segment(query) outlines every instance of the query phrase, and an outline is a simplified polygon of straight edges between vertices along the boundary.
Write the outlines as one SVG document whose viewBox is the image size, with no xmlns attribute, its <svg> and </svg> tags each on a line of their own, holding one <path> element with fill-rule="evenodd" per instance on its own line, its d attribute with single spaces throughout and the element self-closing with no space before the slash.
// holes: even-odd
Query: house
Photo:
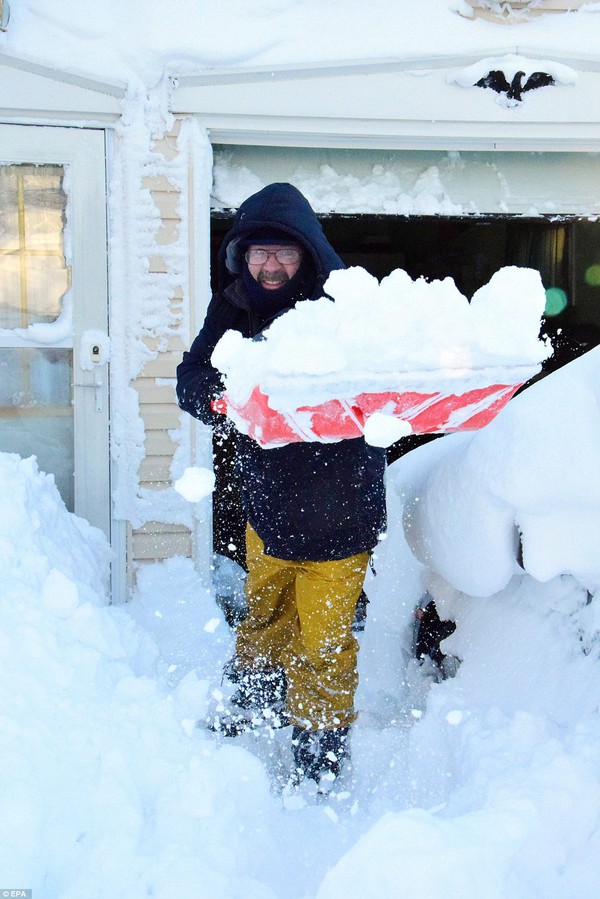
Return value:
<svg viewBox="0 0 600 899">
<path fill-rule="evenodd" d="M 138 565 L 176 555 L 192 556 L 208 577 L 212 558 L 212 514 L 208 499 L 192 507 L 173 489 L 173 481 L 188 465 L 211 465 L 211 432 L 179 412 L 174 395 L 175 366 L 202 322 L 210 292 L 211 261 L 236 205 L 257 187 L 274 180 L 292 181 L 308 196 L 336 248 L 349 264 L 361 264 L 380 276 L 401 265 L 414 276 L 453 277 L 468 295 L 503 264 L 531 265 L 542 271 L 551 310 L 570 326 L 600 327 L 600 58 L 582 43 L 581 54 L 522 40 L 522 13 L 558 15 L 582 5 L 575 2 L 519 3 L 456 0 L 467 30 L 481 13 L 497 26 L 497 46 L 480 49 L 476 38 L 449 54 L 257 67 L 217 68 L 184 75 L 174 71 L 147 97 L 127 91 L 127 85 L 71 75 L 13 55 L 0 58 L 3 97 L 0 115 L 0 257 L 2 294 L 0 332 L 0 450 L 38 455 L 40 466 L 54 475 L 68 507 L 104 531 L 114 548 L 113 597 L 126 600 Z"/>
</svg>

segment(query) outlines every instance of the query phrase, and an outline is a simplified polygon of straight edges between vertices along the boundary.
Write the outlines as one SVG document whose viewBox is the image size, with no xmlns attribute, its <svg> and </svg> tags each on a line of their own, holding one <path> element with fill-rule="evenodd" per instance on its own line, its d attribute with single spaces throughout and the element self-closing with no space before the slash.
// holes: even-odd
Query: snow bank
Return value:
<svg viewBox="0 0 600 899">
<path fill-rule="evenodd" d="M 585 593 L 568 577 L 543 586 L 524 576 L 520 583 L 487 601 L 459 595 L 454 606 L 458 630 L 443 646 L 464 659 L 457 678 L 431 687 L 424 712 L 411 731 L 401 776 L 413 782 L 412 806 L 388 811 L 375 821 L 324 877 L 316 899 L 405 896 L 433 899 L 531 899 L 537 896 L 567 899 L 597 888 L 600 871 L 598 851 L 600 847 L 599 723 L 597 711 L 600 694 L 597 624 L 592 624 Z M 588 655 L 576 648 L 582 632 Z"/>
<path fill-rule="evenodd" d="M 266 841 L 253 840 L 251 858 L 242 831 L 230 825 L 238 814 L 263 832 L 268 796 L 264 771 L 254 757 L 235 745 L 219 747 L 193 726 L 206 698 L 206 686 L 191 671 L 170 694 L 152 672 L 157 648 L 126 612 L 105 605 L 108 549 L 102 534 L 66 511 L 51 477 L 38 473 L 34 460 L 0 454 L 0 490 L 3 512 L 0 522 L 0 561 L 3 575 L 0 590 L 0 688 L 2 767 L 0 774 L 0 867 L 4 887 L 31 887 L 34 895 L 66 899 L 131 897 L 191 895 L 230 898 L 235 895 L 267 899 L 273 894 L 255 882 L 253 874 L 264 860 Z"/>
<path fill-rule="evenodd" d="M 301 191 L 317 214 L 340 214 L 437 215 L 456 216 L 479 211 L 472 201 L 465 205 L 452 201 L 451 172 L 460 162 L 460 155 L 451 151 L 438 160 L 440 165 L 413 165 L 405 158 L 375 162 L 368 174 L 361 176 L 345 171 L 337 171 L 332 164 L 320 164 L 316 173 L 301 166 L 295 170 L 291 180 Z M 237 209 L 245 199 L 265 186 L 258 176 L 246 167 L 233 162 L 231 150 L 215 152 L 213 184 L 211 194 L 211 207 L 216 210 Z"/>
<path fill-rule="evenodd" d="M 348 805 L 322 803 L 290 810 L 268 789 L 274 762 L 291 765 L 288 732 L 273 744 L 250 737 L 228 742 L 194 727 L 233 647 L 233 636 L 187 558 L 140 568 L 135 599 L 127 610 L 104 605 L 108 550 L 101 534 L 65 511 L 51 478 L 38 473 L 34 462 L 0 454 L 0 493 L 5 511 L 0 526 L 0 688 L 2 768 L 0 775 L 0 868 L 7 882 L 33 888 L 33 894 L 64 899 L 173 899 L 180 895 L 211 899 L 386 899 L 399 894 L 425 899 L 531 899 L 539 895 L 562 899 L 595 894 L 600 877 L 600 620 L 596 600 L 569 574 L 541 583 L 522 571 L 500 592 L 486 600 L 461 593 L 430 573 L 427 582 L 443 614 L 455 618 L 458 629 L 443 647 L 463 659 L 456 678 L 436 685 L 410 656 L 411 613 L 421 594 L 423 570 L 402 538 L 402 483 L 427 480 L 450 453 L 470 455 L 473 440 L 464 435 L 438 440 L 398 461 L 390 471 L 389 530 L 376 555 L 377 578 L 370 574 L 366 586 L 371 601 L 359 659 L 358 720 L 353 733 Z M 527 454 L 509 455 L 503 479 L 512 483 L 521 509 L 535 493 L 529 482 Z M 591 354 L 572 369 L 571 395 L 592 379 L 599 359 Z M 459 469 L 445 515 L 460 510 L 463 483 Z M 597 459 L 582 446 L 589 485 L 597 472 Z M 529 392 L 532 397 L 546 384 L 565 385 L 555 374 Z M 590 541 L 582 549 L 597 564 L 597 547 Z"/>
<path fill-rule="evenodd" d="M 459 590 L 483 597 L 500 591 L 520 569 L 517 560 L 521 538 L 524 569 L 539 581 L 549 581 L 557 575 L 569 573 L 592 591 L 600 587 L 600 479 L 600 349 L 596 349 L 540 381 L 514 399 L 490 425 L 466 440 L 447 438 L 447 454 L 409 487 L 404 480 L 399 489 L 410 495 L 405 511 L 407 538 L 420 560 L 435 570 Z"/>
<path fill-rule="evenodd" d="M 248 340 L 235 331 L 226 332 L 212 355 L 212 363 L 225 374 L 227 393 L 235 404 L 244 405 L 255 385 L 259 384 L 275 410 L 292 411 L 303 405 L 315 405 L 334 398 L 349 399 L 362 392 L 420 388 L 454 392 L 497 383 L 518 383 L 534 375 L 550 350 L 537 338 L 546 295 L 538 271 L 510 266 L 497 271 L 488 284 L 477 290 L 470 303 L 458 290 L 450 277 L 442 281 L 413 280 L 401 268 L 394 271 L 380 282 L 359 266 L 331 273 L 323 290 L 336 301 L 325 298 L 298 303 L 294 309 L 279 317 L 268 329 L 265 340 Z"/>
</svg>

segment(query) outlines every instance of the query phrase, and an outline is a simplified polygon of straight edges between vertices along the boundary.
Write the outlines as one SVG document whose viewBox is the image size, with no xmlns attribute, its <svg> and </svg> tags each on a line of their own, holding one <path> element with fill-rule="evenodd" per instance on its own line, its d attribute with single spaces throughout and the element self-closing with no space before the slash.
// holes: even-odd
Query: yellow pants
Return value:
<svg viewBox="0 0 600 899">
<path fill-rule="evenodd" d="M 248 524 L 246 533 L 248 574 L 246 584 L 246 595 L 249 613 L 237 630 L 236 656 L 243 667 L 284 667 L 287 679 L 287 711 L 293 723 L 309 729 L 328 729 L 346 726 L 355 719 L 354 696 L 358 680 L 357 663 L 358 644 L 351 629 L 356 603 L 362 589 L 369 557 L 366 552 L 342 560 L 319 562 L 289 561 L 265 555 L 263 542 Z"/>
</svg>

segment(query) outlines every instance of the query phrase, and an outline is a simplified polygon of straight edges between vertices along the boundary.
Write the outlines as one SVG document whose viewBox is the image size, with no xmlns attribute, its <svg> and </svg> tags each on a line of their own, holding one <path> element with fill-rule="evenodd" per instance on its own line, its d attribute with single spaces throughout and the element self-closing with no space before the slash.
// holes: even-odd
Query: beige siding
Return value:
<svg viewBox="0 0 600 899">
<path fill-rule="evenodd" d="M 165 456 L 171 457 L 174 449 L 174 445 L 168 432 L 160 430 L 150 431 L 146 432 L 145 448 L 147 457 L 158 456 L 158 457 Z"/>
<path fill-rule="evenodd" d="M 147 485 L 163 484 L 168 485 L 170 478 L 171 455 L 152 455 L 145 458 L 141 464 L 139 472 L 141 481 Z"/>
<path fill-rule="evenodd" d="M 146 431 L 159 430 L 169 430 L 178 428 L 180 420 L 178 407 L 174 401 L 169 403 L 161 403 L 161 402 L 141 404 L 140 409 Z"/>
<path fill-rule="evenodd" d="M 174 391 L 177 365 L 187 344 L 176 332 L 165 339 L 146 339 L 146 345 L 156 356 L 147 363 L 133 384 L 139 395 L 140 411 L 145 430 L 145 457 L 140 466 L 139 475 L 141 488 L 160 491 L 171 487 L 171 463 L 177 447 L 168 432 L 180 428 L 180 415 Z M 156 253 L 150 256 L 148 265 L 149 273 L 169 275 L 169 247 L 181 239 L 181 218 L 178 211 L 180 198 L 178 190 L 165 175 L 151 175 L 143 179 L 142 187 L 150 191 L 161 218 L 161 226 L 156 235 Z M 141 527 L 130 532 L 129 548 L 131 561 L 137 565 L 160 560 L 177 555 L 192 556 L 192 535 L 188 527 L 149 521 Z M 154 146 L 154 150 L 170 162 L 178 153 L 176 144 L 179 127 L 179 122 L 172 132 Z M 184 294 L 184 285 L 175 283 L 172 287 L 170 301 L 173 312 L 181 310 Z"/>
<path fill-rule="evenodd" d="M 149 260 L 149 272 L 152 274 L 166 274 L 168 270 L 166 263 L 163 256 L 159 255 L 152 255 Z"/>
<path fill-rule="evenodd" d="M 191 556 L 192 552 L 192 538 L 189 530 L 182 526 L 153 523 L 148 523 L 142 528 L 132 531 L 132 552 L 136 562 L 144 561 L 149 562 L 178 555 Z"/>
<path fill-rule="evenodd" d="M 162 406 L 170 405 L 173 401 L 175 395 L 174 390 L 174 383 L 168 385 L 162 381 L 157 384 L 157 378 L 163 378 L 164 376 L 138 378 L 134 383 L 139 396 L 141 406 L 153 406 L 158 404 Z M 174 376 L 172 370 L 169 376 L 169 380 L 173 381 Z"/>
</svg>

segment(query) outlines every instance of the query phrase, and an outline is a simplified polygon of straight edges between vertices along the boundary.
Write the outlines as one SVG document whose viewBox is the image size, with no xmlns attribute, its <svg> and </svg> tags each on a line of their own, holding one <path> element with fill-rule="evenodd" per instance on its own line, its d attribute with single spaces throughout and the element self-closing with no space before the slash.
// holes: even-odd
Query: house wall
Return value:
<svg viewBox="0 0 600 899">
<path fill-rule="evenodd" d="M 570 84 L 535 93 L 535 102 L 516 111 L 499 104 L 488 91 L 458 87 L 447 79 L 458 63 L 424 69 L 417 79 L 412 68 L 396 72 L 395 63 L 310 68 L 297 72 L 271 70 L 178 79 L 170 108 L 181 111 L 171 131 L 146 150 L 147 124 L 135 122 L 116 134 L 120 145 L 121 183 L 112 196 L 118 219 L 126 230 L 144 234 L 136 248 L 123 241 L 125 260 L 113 267 L 128 281 L 113 291 L 114 306 L 122 310 L 134 296 L 132 311 L 116 316 L 121 325 L 119 399 L 125 403 L 130 385 L 129 352 L 142 330 L 147 359 L 131 382 L 139 404 L 132 412 L 133 434 L 137 408 L 144 437 L 143 458 L 131 453 L 131 470 L 124 461 L 131 435 L 121 424 L 115 466 L 119 473 L 116 524 L 126 531 L 128 576 L 131 581 L 135 566 L 177 555 L 203 557 L 206 571 L 210 549 L 210 502 L 200 512 L 174 495 L 172 476 L 186 464 L 210 464 L 210 433 L 179 412 L 174 393 L 176 365 L 200 324 L 208 297 L 210 147 L 207 132 L 224 146 L 232 164 L 249 172 L 250 178 L 241 177 L 244 196 L 224 198 L 235 206 L 262 183 L 283 178 L 299 184 L 318 211 L 362 212 L 362 197 L 371 197 L 385 166 L 413 208 L 367 209 L 402 214 L 433 214 L 419 204 L 433 194 L 438 214 L 491 211 L 528 214 L 533 205 L 543 214 L 600 214 L 597 108 L 588 99 L 597 95 L 600 76 L 596 59 L 582 62 L 577 89 Z M 57 91 L 57 73 L 36 67 L 29 71 L 0 59 L 8 106 L 1 109 L 1 120 L 112 126 L 122 113 L 123 90 L 63 76 Z M 324 157 L 337 175 L 333 200 L 321 189 Z M 158 295 L 161 316 L 169 319 L 167 327 L 145 326 Z M 509 150 L 509 171 L 488 166 L 499 148 Z M 180 137 L 186 128 L 196 142 L 194 149 Z M 478 168 L 473 164 L 480 148 L 489 152 Z M 130 184 L 139 184 L 141 199 L 126 193 Z M 412 153 L 416 175 L 403 164 Z M 146 269 L 137 280 L 139 257 Z M 141 177 L 131 177 L 138 165 L 144 170 Z M 386 147 L 395 158 L 387 163 Z"/>
<path fill-rule="evenodd" d="M 164 279 L 173 283 L 168 300 L 174 323 L 170 329 L 177 331 L 167 336 L 147 338 L 143 341 L 153 356 L 144 366 L 132 385 L 139 396 L 139 407 L 145 434 L 145 455 L 139 469 L 140 491 L 156 491 L 158 504 L 163 492 L 172 489 L 172 463 L 180 444 L 174 434 L 181 426 L 181 415 L 175 396 L 175 370 L 189 341 L 181 306 L 190 299 L 186 295 L 190 271 L 185 271 L 180 279 Z M 156 234 L 155 252 L 148 260 L 148 275 L 172 275 L 172 254 L 182 239 L 189 245 L 186 222 L 181 213 L 182 194 L 180 186 L 163 174 L 150 174 L 143 177 L 142 188 L 148 190 L 160 216 L 160 226 Z M 133 566 L 179 555 L 189 557 L 193 555 L 193 529 L 187 525 L 148 520 L 139 527 L 129 529 L 128 556 Z M 181 152 L 177 145 L 181 124 L 178 120 L 170 133 L 154 143 L 153 151 L 170 163 Z"/>
<path fill-rule="evenodd" d="M 475 152 L 401 151 L 253 146 L 231 144 L 216 146 L 215 167 L 211 170 L 205 153 L 200 162 L 190 153 L 185 189 L 181 181 L 156 172 L 147 174 L 142 181 L 161 217 L 148 267 L 148 275 L 164 276 L 171 284 L 168 305 L 178 323 L 167 337 L 145 338 L 145 343 L 152 356 L 132 384 L 137 392 L 145 436 L 145 454 L 139 469 L 140 489 L 161 499 L 172 489 L 173 460 L 183 448 L 188 464 L 210 465 L 210 442 L 206 434 L 200 436 L 193 420 L 179 412 L 174 391 L 176 366 L 197 330 L 208 301 L 208 272 L 192 272 L 203 246 L 208 253 L 208 183 L 199 189 L 191 183 L 202 179 L 198 168 L 205 164 L 216 177 L 211 205 L 216 209 L 235 206 L 262 183 L 277 180 L 291 180 L 304 191 L 318 212 L 361 212 L 361 203 L 351 208 L 357 196 L 373 197 L 373 187 L 388 180 L 409 199 L 410 209 L 370 208 L 362 210 L 403 214 L 462 214 L 491 212 L 505 214 L 600 214 L 600 159 L 597 154 L 581 153 Z M 211 551 L 210 523 L 198 533 L 197 522 L 172 524 L 164 514 L 129 529 L 128 548 L 129 568 L 174 556 L 207 557 Z M 183 116 L 169 134 L 155 144 L 152 150 L 170 164 L 182 153 L 179 138 L 182 121 L 193 121 Z M 425 193 L 437 190 L 436 208 L 426 210 L 419 205 Z M 328 178 L 335 188 L 333 201 L 319 183 Z M 200 233 L 193 233 L 199 211 L 207 216 Z M 181 253 L 188 255 L 180 280 L 172 275 L 182 264 Z M 237 185 L 239 197 L 225 190 Z M 329 167 L 326 177 L 321 170 L 324 159 Z M 195 440 L 202 444 L 200 453 L 196 452 Z M 195 284 L 199 296 L 192 296 Z M 210 502 L 204 511 L 210 516 Z"/>
<path fill-rule="evenodd" d="M 527 21 L 531 18 L 535 18 L 546 13 L 559 13 L 578 9 L 588 0 L 542 0 L 542 3 L 533 3 L 526 0 L 514 0 L 507 2 L 500 0 L 466 0 L 472 9 L 471 15 L 481 17 L 494 22 L 502 22 L 508 25 Z M 467 10 L 460 10 L 462 15 L 467 15 Z"/>
</svg>

